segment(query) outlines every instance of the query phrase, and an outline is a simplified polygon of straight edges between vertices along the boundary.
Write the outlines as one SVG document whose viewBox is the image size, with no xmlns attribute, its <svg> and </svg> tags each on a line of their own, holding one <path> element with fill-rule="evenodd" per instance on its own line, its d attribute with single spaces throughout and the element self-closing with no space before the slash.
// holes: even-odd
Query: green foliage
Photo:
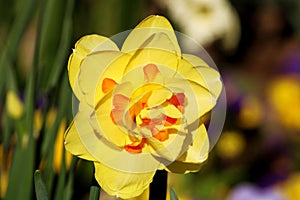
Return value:
<svg viewBox="0 0 300 200">
<path fill-rule="evenodd" d="M 178 198 L 173 188 L 170 188 L 170 200 L 178 200 Z"/>
<path fill-rule="evenodd" d="M 42 176 L 39 170 L 36 170 L 34 174 L 35 191 L 36 193 L 37 200 L 48 200 L 48 196 L 45 184 L 42 178 Z"/>
<path fill-rule="evenodd" d="M 100 187 L 96 186 L 91 186 L 90 191 L 90 193 L 89 200 L 98 200 L 100 195 Z"/>
</svg>

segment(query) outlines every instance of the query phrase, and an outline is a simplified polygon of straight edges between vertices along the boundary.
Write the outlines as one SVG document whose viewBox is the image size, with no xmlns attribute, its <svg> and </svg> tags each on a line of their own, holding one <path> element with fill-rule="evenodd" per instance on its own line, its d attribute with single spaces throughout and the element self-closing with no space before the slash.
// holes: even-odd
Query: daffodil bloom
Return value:
<svg viewBox="0 0 300 200">
<path fill-rule="evenodd" d="M 68 151 L 77 156 L 94 162 L 96 179 L 104 191 L 111 195 L 126 199 L 141 195 L 149 186 L 157 169 L 166 169 L 173 172 L 185 173 L 199 170 L 203 162 L 207 159 L 209 148 L 209 142 L 207 133 L 201 117 L 212 110 L 222 89 L 219 73 L 200 58 L 194 55 L 182 53 L 174 31 L 168 20 L 161 16 L 149 16 L 130 32 L 120 49 L 111 39 L 97 35 L 84 36 L 76 44 L 68 64 L 69 81 L 75 95 L 79 101 L 78 111 L 73 121 L 65 134 L 65 146 Z"/>
</svg>

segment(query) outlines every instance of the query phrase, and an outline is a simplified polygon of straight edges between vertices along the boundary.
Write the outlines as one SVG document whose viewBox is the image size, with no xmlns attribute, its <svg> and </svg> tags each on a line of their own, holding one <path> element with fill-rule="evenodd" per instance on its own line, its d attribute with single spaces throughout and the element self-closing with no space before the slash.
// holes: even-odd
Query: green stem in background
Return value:
<svg viewBox="0 0 300 200">
<path fill-rule="evenodd" d="M 13 67 L 13 62 L 17 56 L 18 48 L 21 38 L 26 28 L 33 16 L 35 8 L 37 7 L 37 1 L 35 0 L 27 0 L 23 1 L 18 1 L 22 3 L 22 8 L 16 17 L 9 34 L 7 40 L 6 38 L 7 43 L 6 43 L 5 47 L 1 53 L 0 60 L 0 96 L 1 98 L 4 94 L 6 82 L 6 75 L 7 69 Z"/>
<path fill-rule="evenodd" d="M 34 178 L 35 190 L 37 200 L 48 200 L 48 196 L 45 184 L 42 178 L 42 176 L 39 170 L 36 170 L 34 174 Z"/>
<path fill-rule="evenodd" d="M 92 185 L 90 188 L 89 200 L 99 200 L 100 192 L 100 188 L 101 187 Z"/>
<path fill-rule="evenodd" d="M 90 188 L 89 199 L 90 200 L 99 200 L 100 194 L 101 189 L 98 183 L 95 178 L 94 173 L 95 173 L 95 169 L 94 169 L 92 181 L 92 184 Z"/>
<path fill-rule="evenodd" d="M 53 67 L 51 71 L 51 75 L 48 80 L 47 83 L 46 87 L 46 91 L 49 91 L 50 88 L 54 87 L 57 83 L 63 69 L 65 69 L 64 65 L 66 62 L 66 58 L 69 53 L 70 52 L 68 52 L 71 40 L 72 26 L 72 17 L 74 6 L 74 0 L 68 0 L 66 5 L 66 9 L 62 27 L 62 29 L 59 46 L 58 49 L 54 62 Z"/>
<path fill-rule="evenodd" d="M 178 200 L 178 198 L 173 188 L 170 188 L 170 200 Z"/>
</svg>

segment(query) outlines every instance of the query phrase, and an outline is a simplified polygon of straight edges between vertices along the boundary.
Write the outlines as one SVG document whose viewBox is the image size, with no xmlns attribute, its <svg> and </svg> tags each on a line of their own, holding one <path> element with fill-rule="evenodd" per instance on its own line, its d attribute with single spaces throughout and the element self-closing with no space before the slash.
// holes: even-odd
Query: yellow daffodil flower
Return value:
<svg viewBox="0 0 300 200">
<path fill-rule="evenodd" d="M 156 170 L 161 169 L 166 169 L 172 172 L 185 173 L 199 170 L 202 163 L 207 159 L 209 148 L 209 142 L 207 133 L 201 117 L 212 110 L 222 89 L 219 73 L 200 58 L 194 55 L 182 53 L 174 31 L 168 20 L 161 16 L 149 16 L 132 30 L 124 42 L 121 49 L 110 39 L 99 35 L 86 35 L 77 42 L 68 63 L 69 82 L 75 95 L 79 101 L 79 107 L 75 117 L 65 134 L 65 146 L 68 151 L 77 156 L 94 162 L 96 179 L 104 191 L 110 195 L 126 199 L 138 196 L 149 187 Z"/>
</svg>

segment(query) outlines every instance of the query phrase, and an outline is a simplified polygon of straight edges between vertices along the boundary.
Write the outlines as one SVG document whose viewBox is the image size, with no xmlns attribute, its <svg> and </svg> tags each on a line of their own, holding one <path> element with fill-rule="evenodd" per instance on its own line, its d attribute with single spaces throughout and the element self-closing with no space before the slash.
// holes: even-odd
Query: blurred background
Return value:
<svg viewBox="0 0 300 200">
<path fill-rule="evenodd" d="M 174 188 L 181 200 L 296 200 L 300 198 L 300 1 L 296 0 L 162 0 L 112 0 L 108 1 L 100 0 L 16 0 L 8 1 L 0 0 L 0 162 L 0 199 L 35 199 L 33 178 L 35 170 L 40 168 L 50 199 L 87 199 L 93 174 L 93 165 L 86 161 L 74 158 L 65 152 L 63 145 L 63 134 L 72 119 L 72 95 L 67 76 L 67 62 L 76 41 L 84 35 L 95 33 L 109 37 L 126 30 L 131 29 L 150 14 L 158 14 L 166 16 L 177 30 L 193 38 L 206 49 L 217 65 L 225 85 L 227 100 L 227 114 L 223 132 L 205 164 L 200 172 L 186 175 L 169 175 L 169 185 Z"/>
</svg>

